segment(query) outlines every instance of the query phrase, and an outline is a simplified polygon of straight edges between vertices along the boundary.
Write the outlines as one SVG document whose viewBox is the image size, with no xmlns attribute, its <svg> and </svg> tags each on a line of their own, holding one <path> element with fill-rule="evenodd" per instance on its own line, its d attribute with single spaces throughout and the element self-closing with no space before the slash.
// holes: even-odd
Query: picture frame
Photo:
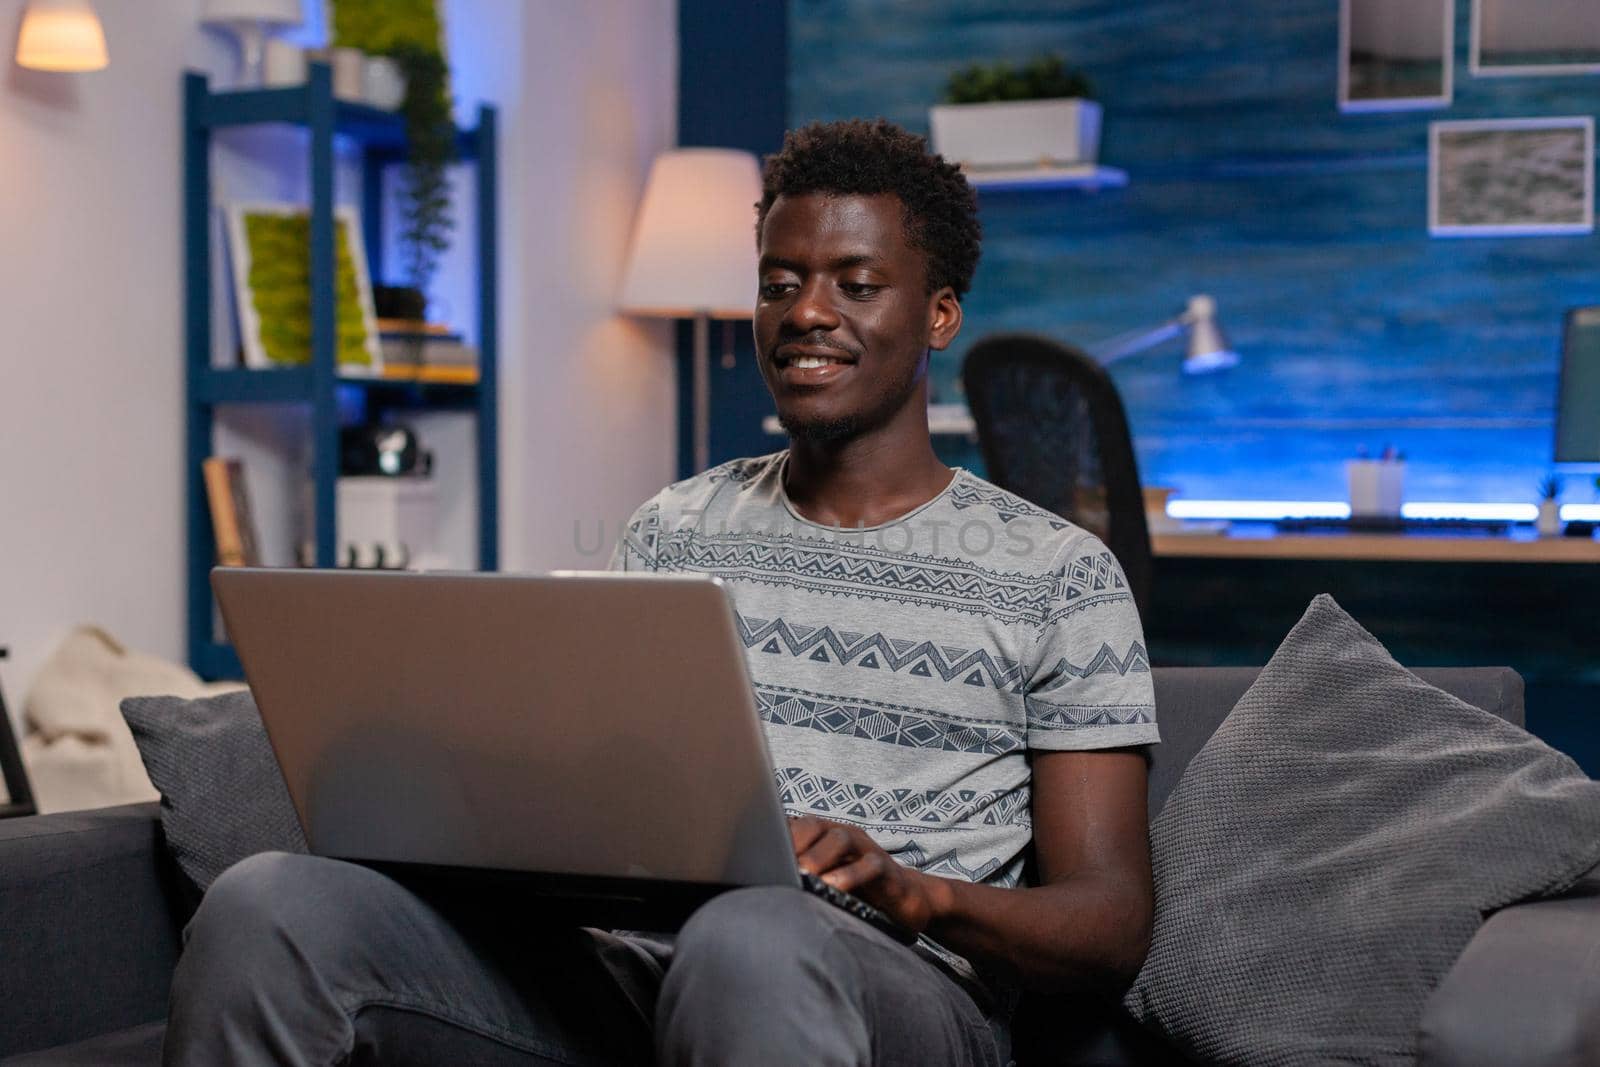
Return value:
<svg viewBox="0 0 1600 1067">
<path fill-rule="evenodd" d="M 1471 0 L 1469 70 L 1474 77 L 1564 76 L 1600 73 L 1600 6 L 1589 0 Z"/>
<path fill-rule="evenodd" d="M 1452 104 L 1454 87 L 1455 0 L 1340 0 L 1339 31 L 1338 106 L 1343 113 L 1382 112 L 1442 108 Z"/>
<path fill-rule="evenodd" d="M 311 358 L 309 209 L 301 204 L 274 202 L 229 202 L 225 210 L 232 281 L 244 366 L 255 370 L 309 364 Z M 382 360 L 370 279 L 358 213 L 351 205 L 334 208 L 336 308 L 336 363 L 340 376 L 361 377 L 382 376 Z"/>
<path fill-rule="evenodd" d="M 1594 119 L 1590 116 L 1432 122 L 1429 131 L 1428 226 L 1432 236 L 1473 237 L 1588 234 L 1594 231 Z"/>
</svg>

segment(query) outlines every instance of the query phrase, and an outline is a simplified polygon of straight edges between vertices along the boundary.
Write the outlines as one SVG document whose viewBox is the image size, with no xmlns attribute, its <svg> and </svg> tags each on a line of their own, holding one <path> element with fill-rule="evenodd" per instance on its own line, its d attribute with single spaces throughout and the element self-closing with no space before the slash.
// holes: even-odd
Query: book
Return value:
<svg viewBox="0 0 1600 1067">
<path fill-rule="evenodd" d="M 244 479 L 243 463 L 239 459 L 213 456 L 203 460 L 202 471 L 211 515 L 217 563 L 223 566 L 260 566 L 260 558 L 255 528 Z"/>
<path fill-rule="evenodd" d="M 426 336 L 455 336 L 448 325 L 411 319 L 380 317 L 376 319 L 377 328 L 380 334 L 390 334 L 409 335 L 418 334 Z"/>
<path fill-rule="evenodd" d="M 383 334 L 380 339 L 384 365 L 395 364 L 411 367 L 426 366 L 443 366 L 474 369 L 478 366 L 479 356 L 477 348 L 461 339 L 459 335 L 430 337 L 421 335 Z"/>
<path fill-rule="evenodd" d="M 477 384 L 480 379 L 478 368 L 474 365 L 449 366 L 405 365 L 386 362 L 381 375 L 385 380 L 398 381 L 414 381 L 428 383 L 463 384 Z"/>
</svg>

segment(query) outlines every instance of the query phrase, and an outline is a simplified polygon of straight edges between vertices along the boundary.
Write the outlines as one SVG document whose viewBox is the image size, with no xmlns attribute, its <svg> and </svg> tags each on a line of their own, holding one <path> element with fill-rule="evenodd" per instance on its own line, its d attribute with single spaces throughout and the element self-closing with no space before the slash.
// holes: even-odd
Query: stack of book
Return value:
<svg viewBox="0 0 1600 1067">
<path fill-rule="evenodd" d="M 382 361 L 382 377 L 394 380 L 457 384 L 476 384 L 479 380 L 479 356 L 477 348 L 443 325 L 382 319 L 378 322 Z"/>
</svg>

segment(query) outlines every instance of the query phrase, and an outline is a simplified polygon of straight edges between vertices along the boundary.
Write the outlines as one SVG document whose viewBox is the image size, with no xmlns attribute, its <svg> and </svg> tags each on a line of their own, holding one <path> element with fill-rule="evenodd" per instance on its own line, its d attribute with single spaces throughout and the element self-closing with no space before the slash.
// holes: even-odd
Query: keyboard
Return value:
<svg viewBox="0 0 1600 1067">
<path fill-rule="evenodd" d="M 881 910 L 855 896 L 830 885 L 814 874 L 802 872 L 800 876 L 803 889 L 833 905 L 863 920 L 897 941 L 908 945 L 918 942 L 918 935 L 902 925 Z"/>
</svg>

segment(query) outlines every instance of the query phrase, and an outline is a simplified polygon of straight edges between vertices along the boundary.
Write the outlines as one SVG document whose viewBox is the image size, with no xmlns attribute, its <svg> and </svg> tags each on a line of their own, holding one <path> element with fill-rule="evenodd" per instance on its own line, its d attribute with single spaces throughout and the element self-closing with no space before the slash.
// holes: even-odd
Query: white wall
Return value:
<svg viewBox="0 0 1600 1067">
<path fill-rule="evenodd" d="M 22 71 L 10 61 L 24 0 L 0 2 L 0 305 L 8 336 L 0 351 L 0 642 L 13 648 L 0 679 L 15 715 L 34 671 L 68 627 L 95 621 L 135 648 L 180 661 L 184 655 L 180 74 L 187 65 L 225 75 L 234 60 L 224 41 L 195 25 L 196 0 L 97 0 L 112 59 L 109 70 L 80 76 Z M 671 477 L 675 456 L 672 361 L 665 327 L 619 321 L 610 312 L 633 210 L 650 160 L 675 134 L 676 37 L 674 0 L 448 0 L 446 17 L 458 96 L 469 113 L 481 98 L 501 108 L 502 566 L 510 570 L 586 564 L 571 544 L 574 518 L 619 518 Z"/>
<path fill-rule="evenodd" d="M 512 522 L 506 568 L 604 567 L 607 554 L 585 555 L 575 544 L 573 524 L 605 521 L 608 541 L 633 509 L 676 475 L 675 384 L 669 324 L 621 319 L 612 314 L 633 216 L 653 155 L 676 140 L 677 33 L 675 0 L 591 0 L 583 4 L 540 0 L 525 26 L 524 94 L 539 116 L 525 147 L 530 155 L 526 182 L 515 194 L 524 204 L 520 226 L 507 234 L 523 250 L 525 290 L 504 293 L 504 307 L 526 307 L 526 360 L 507 369 L 506 397 L 523 411 L 522 432 L 506 440 L 503 492 Z"/>
</svg>

